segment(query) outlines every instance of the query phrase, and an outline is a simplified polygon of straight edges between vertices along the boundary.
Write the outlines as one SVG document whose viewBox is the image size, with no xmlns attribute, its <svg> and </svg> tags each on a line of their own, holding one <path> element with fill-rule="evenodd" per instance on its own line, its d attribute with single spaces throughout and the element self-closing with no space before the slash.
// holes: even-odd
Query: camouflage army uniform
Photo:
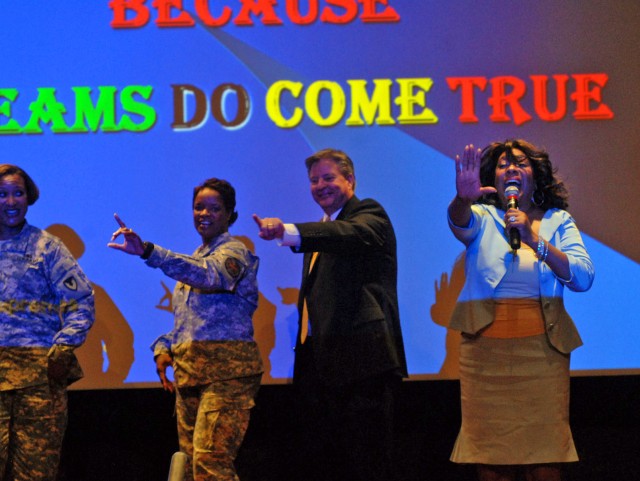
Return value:
<svg viewBox="0 0 640 481">
<path fill-rule="evenodd" d="M 21 481 L 52 480 L 56 478 L 62 442 L 67 421 L 67 385 L 83 376 L 72 349 L 83 343 L 94 319 L 94 303 L 92 287 L 73 257 L 59 239 L 26 223 L 19 235 L 0 243 L 0 479 Z"/>
<path fill-rule="evenodd" d="M 180 255 L 156 246 L 146 262 L 150 266 L 159 268 L 170 277 L 178 281 L 173 294 L 175 325 L 171 332 L 157 339 L 152 346 L 155 356 L 166 352 L 172 356 L 175 381 L 177 389 L 176 407 L 180 448 L 188 455 L 192 465 L 188 468 L 187 479 L 203 480 L 238 480 L 233 463 L 249 423 L 249 413 L 260 385 L 262 366 L 257 346 L 253 339 L 252 317 L 258 302 L 257 272 L 259 261 L 244 245 L 224 232 L 211 243 L 197 249 L 193 256 Z"/>
</svg>

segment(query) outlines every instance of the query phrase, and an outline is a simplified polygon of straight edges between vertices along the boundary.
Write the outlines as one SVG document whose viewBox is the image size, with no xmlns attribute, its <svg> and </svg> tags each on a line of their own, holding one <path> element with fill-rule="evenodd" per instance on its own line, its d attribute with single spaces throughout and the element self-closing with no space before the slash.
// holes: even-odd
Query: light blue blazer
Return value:
<svg viewBox="0 0 640 481">
<path fill-rule="evenodd" d="M 466 246 L 465 274 L 466 280 L 451 318 L 450 328 L 474 335 L 494 321 L 494 291 L 506 273 L 506 257 L 512 255 L 505 231 L 504 212 L 491 205 L 473 204 L 472 217 L 467 227 L 456 227 L 449 218 L 449 225 L 455 237 Z M 561 279 L 543 262 L 538 263 L 541 302 L 547 336 L 551 344 L 560 352 L 568 353 L 583 344 L 575 325 L 564 307 L 563 296 L 564 285 L 574 291 L 586 291 L 591 287 L 595 273 L 593 264 L 585 248 L 582 238 L 574 220 L 568 212 L 555 208 L 547 211 L 540 224 L 539 235 L 567 255 L 571 274 L 570 279 Z"/>
</svg>

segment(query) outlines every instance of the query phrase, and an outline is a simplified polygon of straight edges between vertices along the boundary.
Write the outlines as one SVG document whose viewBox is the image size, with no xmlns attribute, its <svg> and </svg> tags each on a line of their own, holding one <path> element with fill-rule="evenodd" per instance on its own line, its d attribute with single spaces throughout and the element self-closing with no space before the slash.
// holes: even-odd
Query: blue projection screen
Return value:
<svg viewBox="0 0 640 481">
<path fill-rule="evenodd" d="M 192 253 L 200 241 L 191 221 L 191 195 L 193 186 L 212 176 L 228 179 L 237 189 L 239 219 L 231 230 L 260 256 L 260 304 L 253 323 L 266 367 L 265 383 L 285 383 L 291 378 L 301 256 L 258 238 L 251 214 L 279 217 L 288 222 L 315 220 L 322 215 L 310 196 L 303 159 L 315 151 L 329 146 L 347 151 L 356 164 L 357 196 L 376 198 L 385 206 L 394 222 L 398 243 L 401 318 L 411 379 L 455 378 L 459 334 L 447 330 L 448 319 L 463 281 L 462 248 L 446 225 L 446 206 L 455 193 L 453 158 L 469 143 L 480 146 L 518 136 L 546 148 L 571 192 L 570 207 L 597 267 L 594 287 L 587 293 L 566 292 L 566 302 L 586 344 L 572 355 L 573 374 L 636 374 L 640 365 L 640 268 L 638 181 L 640 177 L 640 95 L 636 80 L 640 77 L 640 4 L 635 1 L 560 2 L 368 0 L 114 0 L 29 2 L 5 0 L 0 4 L 2 53 L 0 81 L 0 162 L 20 164 L 40 186 L 41 198 L 28 212 L 28 221 L 63 238 L 95 285 L 98 320 L 78 354 L 87 375 L 77 388 L 158 386 L 149 344 L 172 327 L 171 280 L 139 260 L 105 247 L 116 227 L 114 211 L 147 240 L 182 253 Z"/>
</svg>

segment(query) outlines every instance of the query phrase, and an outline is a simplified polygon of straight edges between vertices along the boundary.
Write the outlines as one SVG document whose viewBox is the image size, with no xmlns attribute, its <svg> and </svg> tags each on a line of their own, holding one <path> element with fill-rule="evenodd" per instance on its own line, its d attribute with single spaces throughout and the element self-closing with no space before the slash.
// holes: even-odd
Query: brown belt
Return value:
<svg viewBox="0 0 640 481">
<path fill-rule="evenodd" d="M 481 332 L 481 336 L 493 338 L 519 338 L 533 336 L 543 334 L 545 330 L 544 320 L 539 300 L 535 299 L 500 299 L 495 301 L 494 321 L 485 330 Z"/>
</svg>

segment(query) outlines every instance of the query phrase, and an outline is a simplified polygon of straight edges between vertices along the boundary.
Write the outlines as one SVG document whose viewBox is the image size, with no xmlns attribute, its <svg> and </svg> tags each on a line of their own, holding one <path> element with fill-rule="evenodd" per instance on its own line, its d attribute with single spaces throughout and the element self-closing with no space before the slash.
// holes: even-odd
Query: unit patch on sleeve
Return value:
<svg viewBox="0 0 640 481">
<path fill-rule="evenodd" d="M 225 261 L 225 267 L 227 271 L 232 278 L 237 278 L 240 274 L 242 270 L 241 264 L 238 261 L 238 260 L 232 257 L 228 257 Z"/>
<path fill-rule="evenodd" d="M 63 282 L 64 286 L 68 288 L 69 290 L 76 291 L 78 287 L 77 281 L 76 281 L 75 277 L 71 276 L 72 277 L 69 277 Z"/>
</svg>

